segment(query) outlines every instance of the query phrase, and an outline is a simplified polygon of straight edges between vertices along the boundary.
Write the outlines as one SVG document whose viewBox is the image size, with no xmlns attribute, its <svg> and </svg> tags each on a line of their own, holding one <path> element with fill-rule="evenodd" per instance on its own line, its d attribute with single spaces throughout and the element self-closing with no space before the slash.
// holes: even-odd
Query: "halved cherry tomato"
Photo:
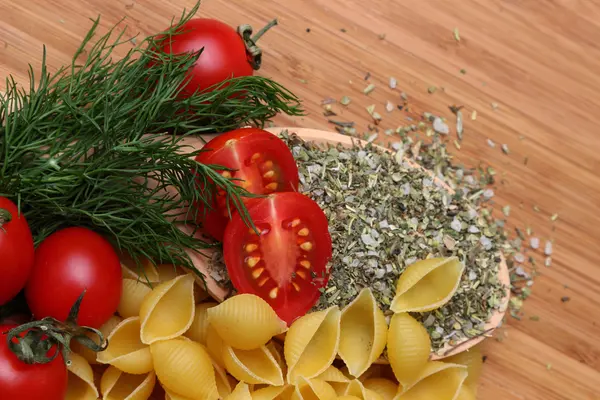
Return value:
<svg viewBox="0 0 600 400">
<path fill-rule="evenodd" d="M 234 183 L 254 194 L 267 194 L 275 192 L 297 191 L 299 180 L 297 165 L 291 152 L 285 143 L 275 135 L 262 129 L 252 128 L 242 128 L 222 134 L 208 142 L 204 147 L 206 151 L 199 154 L 196 158 L 198 162 L 209 165 L 221 165 L 234 171 L 223 170 L 221 174 L 226 177 L 241 180 Z M 212 210 L 201 208 L 199 218 L 203 224 L 205 231 L 217 240 L 223 240 L 223 236 L 229 217 L 225 193 L 221 191 L 217 196 Z M 230 210 L 235 210 L 234 206 L 230 203 Z"/>
<path fill-rule="evenodd" d="M 235 214 L 226 229 L 223 245 L 225 263 L 233 285 L 240 293 L 251 293 L 259 296 L 268 302 L 278 314 L 280 318 L 290 324 L 311 309 L 321 295 L 319 289 L 325 286 L 329 278 L 328 263 L 332 255 L 332 245 L 327 218 L 317 203 L 305 195 L 296 192 L 274 193 L 265 198 L 255 198 L 248 201 L 247 206 L 251 218 L 260 234 L 246 226 L 239 214 Z"/>
</svg>

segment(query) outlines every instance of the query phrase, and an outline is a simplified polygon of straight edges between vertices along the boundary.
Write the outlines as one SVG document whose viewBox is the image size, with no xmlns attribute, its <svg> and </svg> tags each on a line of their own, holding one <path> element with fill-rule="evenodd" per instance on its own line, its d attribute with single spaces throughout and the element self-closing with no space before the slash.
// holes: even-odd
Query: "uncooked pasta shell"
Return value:
<svg viewBox="0 0 600 400">
<path fill-rule="evenodd" d="M 464 384 L 470 387 L 476 393 L 477 386 L 483 367 L 483 362 L 480 345 L 477 345 L 467 350 L 450 357 L 444 359 L 445 362 L 463 365 L 467 367 L 468 376 L 465 380 Z"/>
<path fill-rule="evenodd" d="M 394 382 L 388 379 L 382 378 L 372 378 L 364 381 L 363 386 L 367 389 L 373 392 L 377 393 L 381 396 L 383 400 L 393 400 L 399 390 L 399 386 Z"/>
<path fill-rule="evenodd" d="M 140 309 L 141 330 L 140 334 L 142 343 L 151 344 L 158 341 L 172 339 L 181 335 L 189 329 L 194 319 L 195 308 L 194 295 L 194 277 L 190 274 L 179 276 L 171 280 L 158 285 L 145 297 Z"/>
<path fill-rule="evenodd" d="M 296 382 L 295 389 L 292 394 L 291 399 L 296 400 L 335 400 L 337 397 L 335 390 L 326 382 L 319 379 L 305 379 L 304 377 L 300 376 Z"/>
<path fill-rule="evenodd" d="M 299 377 L 309 379 L 317 376 L 326 370 L 332 363 L 338 351 L 340 336 L 340 320 L 341 312 L 336 305 L 325 310 L 307 314 L 294 322 L 287 333 L 284 345 L 284 356 L 288 366 L 287 381 L 293 385 Z"/>
<path fill-rule="evenodd" d="M 117 311 L 121 317 L 126 318 L 135 317 L 139 316 L 141 305 L 144 299 L 152 290 L 151 288 L 140 280 L 125 278 L 122 281 L 122 293 L 120 302 Z"/>
<path fill-rule="evenodd" d="M 225 400 L 252 400 L 252 397 L 250 393 L 250 390 L 247 384 L 243 382 L 239 382 L 236 386 L 234 390 L 226 397 L 225 396 Z"/>
<path fill-rule="evenodd" d="M 260 297 L 250 294 L 239 294 L 228 299 L 217 306 L 208 309 L 208 321 L 213 326 L 224 342 L 236 349 L 245 350 L 252 350 L 264 345 L 274 336 L 283 332 L 287 329 L 286 323 L 280 319 L 268 303 Z"/>
<path fill-rule="evenodd" d="M 337 368 L 331 365 L 324 371 L 315 378 L 328 382 L 339 382 L 343 383 L 346 382 L 350 382 L 349 378 Z"/>
<path fill-rule="evenodd" d="M 383 400 L 383 397 L 378 393 L 365 388 L 360 380 L 356 379 L 349 382 L 346 388 L 344 395 L 348 395 L 355 396 L 363 400 Z"/>
<path fill-rule="evenodd" d="M 355 396 L 349 395 L 342 395 L 337 398 L 337 400 L 361 400 L 361 398 Z"/>
<path fill-rule="evenodd" d="M 217 305 L 217 303 L 213 302 L 208 302 L 196 305 L 194 315 L 194 319 L 189 329 L 185 334 L 185 336 L 201 344 L 206 345 L 206 341 L 208 326 L 208 315 L 207 310 Z"/>
<path fill-rule="evenodd" d="M 287 365 L 286 365 L 283 353 L 283 345 L 277 342 L 272 340 L 266 346 L 281 369 L 284 377 L 287 375 Z"/>
<path fill-rule="evenodd" d="M 169 391 L 163 387 L 163 389 L 165 392 L 165 400 L 192 400 L 192 399 L 182 396 L 178 394 L 173 393 Z"/>
<path fill-rule="evenodd" d="M 116 326 L 108 337 L 108 345 L 107 350 L 97 353 L 97 362 L 105 364 L 110 364 L 116 367 L 122 371 L 131 374 L 144 374 L 150 372 L 153 367 L 152 355 L 148 346 L 141 342 L 140 337 L 140 317 L 132 317 L 124 320 Z"/>
<path fill-rule="evenodd" d="M 243 350 L 235 349 L 226 344 L 223 350 L 223 359 L 226 369 L 232 376 L 241 381 L 252 384 L 266 384 L 275 386 L 279 386 L 284 384 L 283 374 L 279 365 L 269 350 L 264 345 L 256 349 L 250 350 Z"/>
<path fill-rule="evenodd" d="M 215 400 L 219 397 L 215 373 L 210 355 L 202 345 L 191 340 L 171 339 L 156 342 L 150 345 L 156 374 L 162 385 L 170 392 L 194 399 Z"/>
<path fill-rule="evenodd" d="M 370 289 L 365 287 L 358 295 L 341 313 L 341 331 L 339 349 L 338 353 L 347 366 L 350 373 L 355 377 L 361 376 L 382 353 L 385 347 L 387 338 L 387 326 L 384 314 L 378 305 Z"/>
<path fill-rule="evenodd" d="M 144 375 L 134 375 L 123 372 L 113 366 L 109 366 L 104 372 L 100 381 L 100 387 L 103 400 L 147 400 L 151 395 L 156 382 L 156 374 L 152 371 Z"/>
<path fill-rule="evenodd" d="M 436 309 L 447 303 L 457 290 L 465 267 L 455 256 L 447 258 L 431 258 L 419 261 L 408 266 L 397 281 L 396 293 L 389 309 L 396 313 L 409 312 L 424 312 Z"/>
<path fill-rule="evenodd" d="M 284 385 L 282 386 L 270 386 L 255 390 L 251 394 L 253 400 L 279 400 L 288 399 L 296 387 L 289 385 Z"/>
<path fill-rule="evenodd" d="M 430 362 L 428 367 L 429 371 L 424 372 L 425 378 L 417 380 L 415 384 L 405 389 L 396 396 L 394 400 L 419 400 L 424 399 L 447 400 L 455 400 L 457 397 L 467 375 L 467 370 L 465 366 L 454 364 L 450 364 L 439 362 Z M 436 372 L 428 374 L 431 370 Z"/>
<path fill-rule="evenodd" d="M 99 394 L 94 382 L 94 376 L 92 368 L 85 358 L 72 352 L 69 356 L 70 360 L 70 364 L 68 367 L 68 388 L 65 400 L 95 400 L 98 398 Z"/>
<path fill-rule="evenodd" d="M 98 364 L 97 357 L 98 353 L 83 345 L 76 340 L 72 340 L 70 344 L 71 351 L 80 355 L 83 356 L 90 365 Z M 114 315 L 98 329 L 103 335 L 106 340 L 110 334 L 113 330 L 123 319 L 119 316 Z M 85 335 L 97 342 L 98 340 L 98 336 L 89 332 Z"/>
<path fill-rule="evenodd" d="M 470 387 L 463 384 L 455 400 L 476 400 L 476 394 Z"/>
<path fill-rule="evenodd" d="M 232 388 L 237 385 L 232 385 L 227 374 L 227 371 L 222 367 L 217 364 L 211 357 L 212 364 L 215 371 L 215 376 L 218 394 L 219 394 L 219 398 L 224 398 L 232 392 Z"/>
<path fill-rule="evenodd" d="M 121 258 L 121 265 L 122 269 L 123 277 L 136 280 L 140 280 L 146 282 L 158 282 L 159 279 L 158 272 L 155 265 L 148 259 L 144 257 L 140 262 L 139 266 L 131 257 L 127 255 L 123 255 Z"/>
<path fill-rule="evenodd" d="M 398 381 L 404 386 L 413 382 L 427 363 L 431 349 L 431 345 L 430 338 L 427 331 L 421 323 L 406 313 L 401 313 L 392 315 L 388 334 L 387 351 L 388 358 L 393 371 Z"/>
</svg>

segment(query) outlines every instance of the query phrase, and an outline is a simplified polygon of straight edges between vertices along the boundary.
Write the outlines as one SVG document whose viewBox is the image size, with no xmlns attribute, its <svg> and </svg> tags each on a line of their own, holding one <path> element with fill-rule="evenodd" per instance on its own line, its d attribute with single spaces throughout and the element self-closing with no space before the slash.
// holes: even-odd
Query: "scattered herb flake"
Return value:
<svg viewBox="0 0 600 400">
<path fill-rule="evenodd" d="M 376 87 L 375 84 L 371 83 L 363 90 L 363 93 L 366 95 L 370 94 L 375 88 Z"/>
<path fill-rule="evenodd" d="M 510 152 L 509 148 L 507 144 L 502 144 L 501 148 L 503 153 L 508 155 Z"/>
<path fill-rule="evenodd" d="M 350 97 L 346 96 L 343 96 L 340 100 L 340 104 L 344 105 L 345 106 L 349 105 L 351 101 Z"/>
<path fill-rule="evenodd" d="M 435 93 L 437 91 L 437 87 L 435 86 L 431 86 L 428 88 L 428 92 L 431 94 Z"/>
<path fill-rule="evenodd" d="M 453 33 L 454 39 L 458 42 L 460 42 L 460 36 L 458 28 L 454 28 Z"/>
</svg>

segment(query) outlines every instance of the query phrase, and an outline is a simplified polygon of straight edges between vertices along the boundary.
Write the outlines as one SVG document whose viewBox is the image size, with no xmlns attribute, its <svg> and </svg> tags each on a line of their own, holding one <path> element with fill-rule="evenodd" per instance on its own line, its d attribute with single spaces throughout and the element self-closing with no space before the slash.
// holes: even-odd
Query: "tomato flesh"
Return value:
<svg viewBox="0 0 600 400">
<path fill-rule="evenodd" d="M 243 128 L 220 135 L 208 142 L 204 147 L 205 151 L 199 154 L 196 159 L 198 162 L 209 165 L 219 165 L 232 170 L 222 170 L 221 174 L 225 177 L 234 179 L 234 183 L 244 188 L 251 193 L 263 195 L 276 192 L 297 191 L 299 180 L 297 165 L 291 152 L 285 143 L 275 135 L 261 129 L 253 128 Z M 222 240 L 225 228 L 229 221 L 229 212 L 236 209 L 231 203 L 228 211 L 225 193 L 221 191 L 217 194 L 212 210 L 200 206 L 199 218 L 203 223 L 205 231 L 217 240 Z"/>
<path fill-rule="evenodd" d="M 326 216 L 317 204 L 307 196 L 294 192 L 274 193 L 264 198 L 252 199 L 247 205 L 250 216 L 260 234 L 245 225 L 240 215 L 236 213 L 227 227 L 223 244 L 225 263 L 234 287 L 240 292 L 256 294 L 268 302 L 278 314 L 280 318 L 290 324 L 311 309 L 318 300 L 320 293 L 319 289 L 325 286 L 329 278 L 329 269 L 328 264 L 332 254 L 332 245 Z"/>
</svg>

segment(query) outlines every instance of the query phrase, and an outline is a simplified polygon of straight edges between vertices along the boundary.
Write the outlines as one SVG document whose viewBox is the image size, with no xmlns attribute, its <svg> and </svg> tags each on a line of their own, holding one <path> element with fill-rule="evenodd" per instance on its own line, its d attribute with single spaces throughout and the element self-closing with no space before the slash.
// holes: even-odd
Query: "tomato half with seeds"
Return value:
<svg viewBox="0 0 600 400">
<path fill-rule="evenodd" d="M 296 192 L 274 193 L 264 198 L 255 198 L 250 200 L 247 205 L 250 217 L 256 226 L 257 231 L 248 227 L 237 212 L 226 229 L 223 245 L 225 263 L 233 285 L 241 293 L 251 293 L 259 296 L 268 302 L 282 319 L 289 324 L 310 310 L 318 300 L 320 295 L 319 289 L 325 287 L 329 278 L 329 269 L 328 264 L 332 255 L 332 244 L 326 216 L 317 203 L 305 195 Z"/>
<path fill-rule="evenodd" d="M 209 141 L 204 147 L 204 151 L 195 158 L 198 162 L 208 165 L 218 165 L 229 169 L 220 171 L 224 177 L 236 179 L 235 183 L 253 194 L 258 194 L 262 195 L 276 192 L 297 191 L 299 180 L 297 165 L 291 152 L 287 145 L 275 135 L 265 130 L 254 128 L 242 128 L 225 133 Z M 229 213 L 225 193 L 221 190 L 217 195 L 212 209 L 200 207 L 199 217 L 206 232 L 217 240 L 222 240 L 225 228 L 229 221 Z M 234 205 L 230 204 L 230 209 L 235 210 Z"/>
</svg>

